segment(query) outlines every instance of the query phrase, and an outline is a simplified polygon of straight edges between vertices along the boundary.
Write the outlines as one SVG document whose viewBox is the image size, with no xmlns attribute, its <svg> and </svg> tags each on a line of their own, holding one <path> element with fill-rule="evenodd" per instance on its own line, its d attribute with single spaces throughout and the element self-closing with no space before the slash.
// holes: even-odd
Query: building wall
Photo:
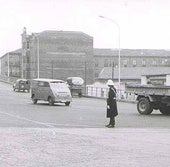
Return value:
<svg viewBox="0 0 170 167">
<path fill-rule="evenodd" d="M 41 33 L 35 33 L 29 36 L 27 34 L 22 36 L 25 37 L 25 41 L 29 42 L 29 49 L 25 43 L 23 43 L 23 49 L 27 58 L 25 58 L 25 72 L 25 78 L 34 78 L 38 77 L 38 70 L 39 72 L 39 78 L 52 78 L 66 80 L 66 78 L 74 76 L 81 77 L 86 81 L 86 84 L 91 84 L 94 80 L 94 71 L 93 48 L 93 38 L 84 33 L 78 32 L 53 31 L 52 31 L 45 31 Z M 39 58 L 39 64 L 38 61 L 38 56 Z M 38 68 L 38 63 L 39 65 L 39 71 Z"/>
<path fill-rule="evenodd" d="M 94 82 L 94 79 L 98 78 L 99 74 L 104 67 L 110 67 L 114 66 L 115 72 L 118 67 L 118 50 L 104 49 L 93 49 L 93 38 L 90 36 L 81 32 L 57 31 L 46 31 L 39 33 L 32 33 L 31 35 L 27 35 L 26 28 L 24 28 L 22 36 L 22 50 L 10 52 L 1 57 L 1 75 L 6 76 L 21 77 L 29 79 L 38 77 L 38 56 L 39 58 L 39 77 L 44 78 L 51 78 L 67 80 L 65 78 L 74 76 L 81 77 L 86 81 L 86 84 L 90 84 Z M 170 67 L 170 51 L 166 50 L 149 50 L 141 49 L 137 50 L 133 49 L 121 49 L 120 62 L 121 68 L 140 67 Z"/>
<path fill-rule="evenodd" d="M 137 50 L 137 51 L 132 49 L 130 50 L 122 49 L 121 52 L 120 58 L 120 62 L 121 68 L 132 67 L 170 67 L 170 51 L 166 50 Z M 117 50 L 105 49 L 93 49 L 96 51 L 94 51 L 95 71 L 95 79 L 97 79 L 99 75 L 99 74 L 104 67 L 112 67 L 113 65 L 114 69 L 117 69 L 118 67 L 118 61 L 119 59 Z"/>
<path fill-rule="evenodd" d="M 21 50 L 16 51 L 7 53 L 1 57 L 1 75 L 5 77 L 13 77 L 20 78 L 21 76 L 21 61 L 20 63 L 21 57 Z"/>
</svg>

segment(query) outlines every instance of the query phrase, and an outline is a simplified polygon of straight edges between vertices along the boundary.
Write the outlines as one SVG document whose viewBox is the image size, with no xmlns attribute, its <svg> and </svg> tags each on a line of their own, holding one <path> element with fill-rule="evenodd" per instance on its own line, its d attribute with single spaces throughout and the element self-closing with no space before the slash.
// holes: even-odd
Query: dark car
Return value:
<svg viewBox="0 0 170 167">
<path fill-rule="evenodd" d="M 13 85 L 13 90 L 16 91 L 20 91 L 18 92 L 23 91 L 24 92 L 25 91 L 30 92 L 30 81 L 26 79 L 18 79 Z"/>
</svg>

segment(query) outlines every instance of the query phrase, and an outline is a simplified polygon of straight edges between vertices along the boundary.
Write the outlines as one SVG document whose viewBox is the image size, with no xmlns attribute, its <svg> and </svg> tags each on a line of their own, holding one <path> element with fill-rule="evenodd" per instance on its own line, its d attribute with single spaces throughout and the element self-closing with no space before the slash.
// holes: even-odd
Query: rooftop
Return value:
<svg viewBox="0 0 170 167">
<path fill-rule="evenodd" d="M 154 74 L 160 75 L 169 74 L 169 72 L 170 68 L 168 67 L 128 67 L 124 68 L 121 68 L 120 71 L 120 78 L 123 79 L 140 79 L 142 75 L 156 75 Z M 104 67 L 100 73 L 99 75 L 99 79 L 108 79 L 112 78 L 112 67 Z M 118 79 L 118 68 L 114 68 L 113 75 L 114 73 L 113 77 L 114 79 Z"/>
<path fill-rule="evenodd" d="M 154 49 L 120 49 L 120 55 L 123 56 L 141 56 L 145 57 L 149 56 L 158 57 L 163 56 L 165 57 L 170 56 L 170 50 L 166 50 L 162 49 L 158 50 Z M 118 49 L 106 49 L 94 48 L 94 52 L 93 52 L 95 56 L 118 56 Z"/>
</svg>

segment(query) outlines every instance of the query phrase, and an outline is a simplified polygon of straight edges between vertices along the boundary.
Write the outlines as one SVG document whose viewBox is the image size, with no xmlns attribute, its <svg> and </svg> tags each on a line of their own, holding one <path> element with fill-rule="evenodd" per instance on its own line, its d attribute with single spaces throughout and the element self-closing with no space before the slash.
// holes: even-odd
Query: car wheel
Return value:
<svg viewBox="0 0 170 167">
<path fill-rule="evenodd" d="M 37 104 L 37 100 L 38 101 L 35 97 L 35 95 L 33 95 L 32 98 L 33 104 Z"/>
<path fill-rule="evenodd" d="M 50 106 L 53 106 L 54 105 L 54 101 L 51 96 L 50 98 L 49 96 L 48 101 Z"/>
<path fill-rule="evenodd" d="M 65 102 L 65 105 L 68 106 L 70 105 L 70 102 Z"/>
</svg>

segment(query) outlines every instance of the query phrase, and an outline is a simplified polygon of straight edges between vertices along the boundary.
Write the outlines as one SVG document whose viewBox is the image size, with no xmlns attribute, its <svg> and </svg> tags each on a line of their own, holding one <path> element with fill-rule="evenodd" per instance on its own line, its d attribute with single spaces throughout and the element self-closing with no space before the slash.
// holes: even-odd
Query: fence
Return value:
<svg viewBox="0 0 170 167">
<path fill-rule="evenodd" d="M 103 87 L 97 86 L 99 87 L 94 86 L 90 86 L 90 85 L 86 87 L 86 96 L 93 97 L 103 98 L 107 98 L 108 97 L 108 93 L 109 89 L 108 87 Z M 124 86 L 123 88 L 122 86 L 121 89 L 116 88 L 117 92 L 117 97 L 118 99 L 122 99 L 131 101 L 135 101 L 136 97 L 135 94 L 126 93 L 125 90 Z"/>
<path fill-rule="evenodd" d="M 109 89 L 109 88 L 94 87 L 88 87 L 87 85 L 86 90 L 86 94 L 87 96 L 96 97 L 107 98 L 108 93 Z"/>
</svg>

